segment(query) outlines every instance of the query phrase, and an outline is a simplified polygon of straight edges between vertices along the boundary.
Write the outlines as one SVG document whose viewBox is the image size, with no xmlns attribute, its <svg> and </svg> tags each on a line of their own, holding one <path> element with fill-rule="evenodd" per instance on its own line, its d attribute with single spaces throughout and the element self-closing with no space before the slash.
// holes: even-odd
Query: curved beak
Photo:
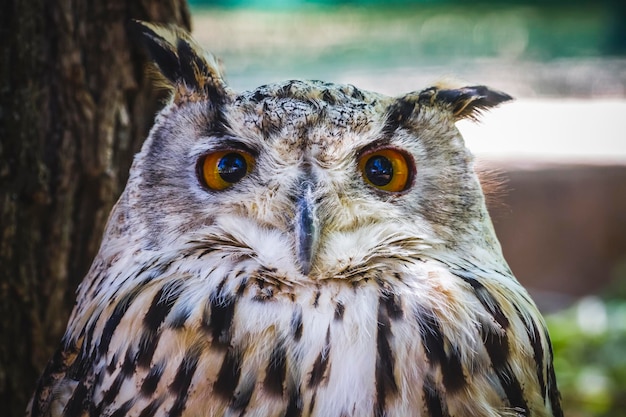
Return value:
<svg viewBox="0 0 626 417">
<path fill-rule="evenodd" d="M 310 273 L 312 265 L 316 252 L 319 234 L 319 222 L 316 213 L 316 207 L 313 194 L 313 184 L 309 181 L 303 181 L 299 196 L 296 203 L 296 215 L 294 225 L 296 253 L 302 274 L 307 275 Z"/>
</svg>

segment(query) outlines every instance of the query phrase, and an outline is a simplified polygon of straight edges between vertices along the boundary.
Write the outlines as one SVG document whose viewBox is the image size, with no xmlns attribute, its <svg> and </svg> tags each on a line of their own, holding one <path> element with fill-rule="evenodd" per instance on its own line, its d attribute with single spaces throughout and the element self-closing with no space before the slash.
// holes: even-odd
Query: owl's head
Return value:
<svg viewBox="0 0 626 417">
<path fill-rule="evenodd" d="M 194 245 L 222 253 L 224 257 L 245 257 L 268 269 L 278 269 L 303 279 L 345 278 L 371 267 L 383 267 L 389 262 L 415 262 L 429 257 L 452 263 L 462 253 L 460 262 L 491 259 L 495 265 L 503 263 L 469 151 L 454 123 L 463 118 L 475 119 L 481 112 L 510 99 L 509 95 L 481 86 L 454 88 L 436 86 L 394 98 L 350 86 L 313 81 L 289 81 L 260 87 L 240 94 L 229 88 L 214 57 L 200 50 L 186 32 L 140 23 L 150 54 L 172 93 L 133 166 L 127 189 L 111 219 L 110 233 L 131 234 L 144 249 L 157 251 Z"/>
</svg>

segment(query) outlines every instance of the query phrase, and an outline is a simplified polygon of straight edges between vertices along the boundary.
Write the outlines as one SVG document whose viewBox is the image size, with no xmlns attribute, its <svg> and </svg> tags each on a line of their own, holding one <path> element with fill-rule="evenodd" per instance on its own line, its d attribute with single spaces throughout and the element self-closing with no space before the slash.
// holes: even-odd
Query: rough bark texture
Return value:
<svg viewBox="0 0 626 417">
<path fill-rule="evenodd" d="M 0 405 L 4 416 L 21 416 L 40 372 L 58 344 L 74 300 L 74 292 L 96 252 L 107 216 L 126 180 L 132 157 L 140 146 L 152 122 L 158 100 L 144 71 L 145 57 L 137 43 L 130 40 L 128 25 L 131 19 L 176 23 L 189 28 L 190 18 L 185 0 L 115 0 L 99 1 L 77 0 L 3 0 L 0 12 Z"/>
</svg>

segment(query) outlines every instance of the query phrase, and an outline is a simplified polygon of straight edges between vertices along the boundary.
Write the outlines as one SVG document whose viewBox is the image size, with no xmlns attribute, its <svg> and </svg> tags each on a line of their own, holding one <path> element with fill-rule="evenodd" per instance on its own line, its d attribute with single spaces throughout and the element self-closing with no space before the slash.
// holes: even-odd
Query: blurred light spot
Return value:
<svg viewBox="0 0 626 417">
<path fill-rule="evenodd" d="M 609 387 L 609 381 L 603 370 L 593 367 L 586 367 L 579 373 L 577 380 L 577 388 L 579 392 L 582 392 L 591 397 L 599 395 L 608 391 Z"/>
<path fill-rule="evenodd" d="M 576 388 L 582 399 L 590 409 L 594 411 L 594 415 L 602 415 L 611 408 L 610 381 L 606 374 L 601 369 L 594 367 L 586 367 L 581 371 L 576 380 Z"/>
<path fill-rule="evenodd" d="M 579 303 L 577 307 L 577 321 L 581 331 L 588 334 L 597 335 L 604 333 L 607 329 L 607 315 L 606 308 L 602 300 L 596 297 L 584 297 Z"/>
<path fill-rule="evenodd" d="M 527 48 L 529 40 L 529 33 L 524 20 L 518 16 L 510 14 L 493 13 L 478 21 L 474 27 L 473 32 L 473 39 L 476 44 L 480 46 L 482 50 L 491 51 L 496 55 L 502 58 L 509 59 L 514 59 L 519 58 L 523 55 Z"/>
</svg>

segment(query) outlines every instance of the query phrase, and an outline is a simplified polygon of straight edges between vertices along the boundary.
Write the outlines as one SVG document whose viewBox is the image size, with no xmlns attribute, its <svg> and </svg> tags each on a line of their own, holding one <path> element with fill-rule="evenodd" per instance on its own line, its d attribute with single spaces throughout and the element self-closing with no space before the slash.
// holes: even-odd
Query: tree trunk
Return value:
<svg viewBox="0 0 626 417">
<path fill-rule="evenodd" d="M 188 28 L 191 22 L 185 0 L 114 0 L 100 1 L 78 0 L 3 0 L 0 15 L 0 355 L 0 407 L 4 416 L 22 416 L 40 372 L 58 345 L 75 298 L 74 291 L 86 272 L 97 250 L 108 213 L 123 188 L 133 156 L 146 136 L 157 108 L 158 98 L 145 74 L 145 56 L 137 42 L 131 43 L 127 28 L 131 19 L 175 23 Z"/>
</svg>

